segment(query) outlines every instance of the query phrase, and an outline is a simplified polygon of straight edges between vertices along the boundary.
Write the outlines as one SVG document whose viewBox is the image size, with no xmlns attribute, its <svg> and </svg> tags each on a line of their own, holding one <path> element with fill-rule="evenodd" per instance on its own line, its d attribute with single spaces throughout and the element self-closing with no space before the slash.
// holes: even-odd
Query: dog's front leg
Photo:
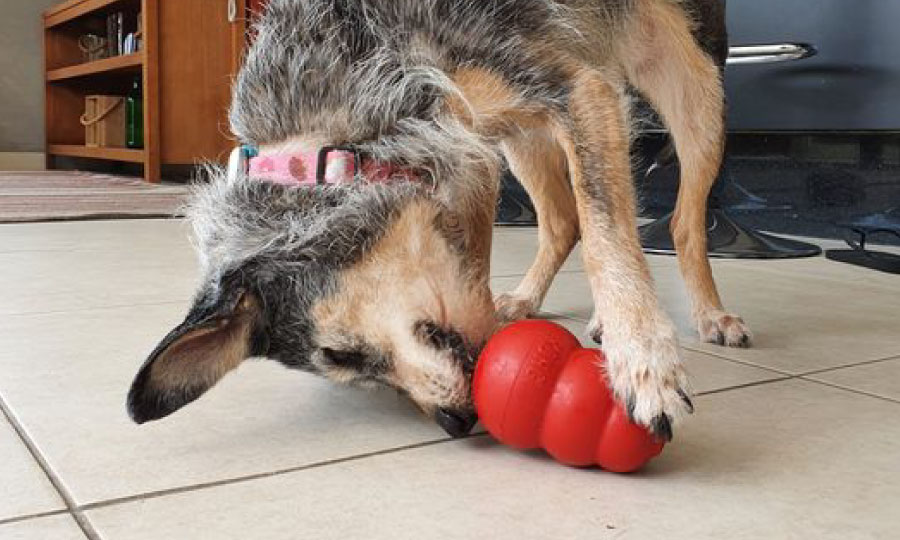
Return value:
<svg viewBox="0 0 900 540">
<path fill-rule="evenodd" d="M 499 317 L 506 321 L 518 320 L 534 315 L 539 309 L 556 275 L 577 242 L 579 234 L 575 202 L 567 172 L 566 155 L 548 129 L 536 128 L 529 130 L 524 130 L 504 141 L 503 148 L 510 169 L 527 191 L 537 211 L 539 244 L 536 259 L 514 292 L 497 295 L 495 301 Z"/>
<path fill-rule="evenodd" d="M 584 70 L 574 81 L 568 117 L 561 128 L 559 138 L 566 151 L 576 199 L 582 236 L 584 261 L 594 296 L 595 314 L 602 315 L 604 349 L 607 357 L 607 375 L 617 398 L 624 402 L 631 417 L 663 438 L 671 438 L 673 424 L 692 411 L 689 386 L 680 355 L 680 350 L 673 325 L 658 303 L 647 264 L 642 253 L 637 232 L 635 199 L 630 168 L 627 109 L 620 85 L 611 83 L 599 72 Z M 589 331 L 598 333 L 600 319 L 596 316 Z"/>
</svg>

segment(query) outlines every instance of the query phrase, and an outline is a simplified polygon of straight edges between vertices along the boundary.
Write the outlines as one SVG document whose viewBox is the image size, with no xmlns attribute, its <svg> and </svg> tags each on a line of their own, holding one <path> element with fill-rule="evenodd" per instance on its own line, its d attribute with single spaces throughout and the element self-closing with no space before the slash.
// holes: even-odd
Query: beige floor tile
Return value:
<svg viewBox="0 0 900 540">
<path fill-rule="evenodd" d="M 728 388 L 784 378 L 781 374 L 761 368 L 738 363 L 703 353 L 684 349 L 684 360 L 695 394 L 701 394 L 717 391 Z"/>
<path fill-rule="evenodd" d="M 709 353 L 794 374 L 900 355 L 900 335 L 896 327 L 897 307 L 900 303 L 900 289 L 864 283 L 839 282 L 833 279 L 766 270 L 767 260 L 750 263 L 734 261 L 716 261 L 713 265 L 718 284 L 727 307 L 736 311 L 749 323 L 755 334 L 754 348 L 748 350 L 724 348 L 698 342 L 690 317 L 688 298 L 674 258 L 651 257 L 655 260 L 651 267 L 662 303 L 675 322 L 686 346 Z M 593 308 L 589 286 L 583 274 L 559 274 L 544 304 L 544 310 L 587 321 Z M 495 280 L 497 291 L 513 289 L 515 280 Z"/>
<path fill-rule="evenodd" d="M 0 295 L 4 300 L 0 305 L 0 314 L 38 313 L 178 301 L 183 301 L 191 297 L 198 274 L 196 258 L 189 240 L 189 230 L 183 220 L 111 220 L 105 221 L 0 225 Z"/>
<path fill-rule="evenodd" d="M 496 227 L 494 231 L 491 267 L 491 275 L 498 276 L 521 275 L 529 269 L 537 253 L 538 237 L 536 228 L 504 227 Z M 583 268 L 581 259 L 580 248 L 576 247 L 563 266 L 561 271 L 565 272 L 576 271 Z"/>
<path fill-rule="evenodd" d="M 0 413 L 0 480 L 0 521 L 7 519 L 65 509 L 65 505 L 47 478 L 45 474 L 7 420 Z M 0 538 L 4 538 L 1 528 Z"/>
<path fill-rule="evenodd" d="M 807 377 L 811 379 L 822 381 L 843 387 L 869 393 L 898 401 L 900 401 L 900 358 L 891 360 L 816 374 Z"/>
<path fill-rule="evenodd" d="M 178 301 L 186 301 L 192 297 L 195 283 L 199 280 L 196 259 L 188 246 L 173 242 L 172 249 L 167 249 L 164 256 L 159 250 L 145 250 L 145 246 L 129 250 L 16 252 L 0 253 L 0 314 L 38 313 Z"/>
<path fill-rule="evenodd" d="M 698 349 L 735 359 L 795 374 L 900 355 L 900 334 L 897 330 L 896 320 L 900 301 L 900 289 L 865 283 L 846 282 L 800 274 L 780 273 L 733 265 L 717 272 L 720 289 L 727 306 L 741 314 L 749 323 L 755 334 L 754 347 L 748 350 L 723 348 L 708 344 L 697 344 Z M 673 302 L 684 286 L 673 284 L 673 272 L 660 279 L 667 307 L 682 310 L 676 319 L 683 321 L 687 319 L 686 303 Z M 764 266 L 766 261 L 758 261 L 755 266 Z"/>
<path fill-rule="evenodd" d="M 0 318 L 0 392 L 78 504 L 288 468 L 446 437 L 440 429 L 394 393 L 341 389 L 314 376 L 284 369 L 273 362 L 250 362 L 226 378 L 202 399 L 163 421 L 136 427 L 127 418 L 124 405 L 126 391 L 142 360 L 171 327 L 180 321 L 185 306 L 177 304 Z"/>
<path fill-rule="evenodd" d="M 86 540 L 86 537 L 70 515 L 66 514 L 41 518 L 4 525 L 0 525 L 0 537 L 4 540 Z"/>
<path fill-rule="evenodd" d="M 491 274 L 498 277 L 505 276 L 522 275 L 529 269 L 536 255 L 538 246 L 537 228 L 495 227 L 494 234 Z M 561 273 L 583 271 L 583 264 L 580 244 L 578 244 L 570 255 L 561 269 Z M 666 257 L 656 257 L 649 260 L 652 267 Z"/>
<path fill-rule="evenodd" d="M 900 519 L 895 507 L 900 494 L 900 471 L 896 458 L 900 449 L 900 418 L 896 404 L 812 383 L 793 381 L 768 384 L 699 398 L 702 414 L 676 434 L 676 441 L 642 473 L 630 476 L 564 468 L 539 455 L 505 449 L 483 437 L 400 452 L 253 481 L 91 510 L 88 515 L 103 537 L 124 540 L 167 538 L 268 538 L 366 539 L 475 538 L 509 539 L 586 538 L 684 539 L 759 538 L 895 538 Z"/>
<path fill-rule="evenodd" d="M 736 266 L 745 266 L 749 269 L 793 274 L 802 278 L 812 276 L 818 278 L 825 278 L 858 285 L 873 285 L 894 288 L 900 288 L 900 276 L 827 260 L 823 255 L 819 257 L 764 261 L 738 261 Z M 841 246 L 835 241 L 819 241 L 818 243 L 829 249 L 836 247 L 840 249 L 848 248 L 846 245 Z M 897 251 L 895 247 L 871 246 L 874 250 Z"/>
<path fill-rule="evenodd" d="M 0 224 L 0 252 L 61 251 L 84 250 L 88 251 L 107 250 L 127 252 L 150 249 L 164 250 L 186 243 L 188 229 L 184 220 L 138 219 L 140 220 L 110 220 L 61 222 L 22 224 Z"/>
</svg>

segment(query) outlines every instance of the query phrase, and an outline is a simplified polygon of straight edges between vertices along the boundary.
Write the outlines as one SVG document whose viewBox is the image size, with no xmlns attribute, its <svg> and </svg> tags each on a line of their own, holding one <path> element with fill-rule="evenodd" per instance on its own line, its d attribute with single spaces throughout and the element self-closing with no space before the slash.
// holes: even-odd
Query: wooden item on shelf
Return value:
<svg viewBox="0 0 900 540">
<path fill-rule="evenodd" d="M 59 167 L 58 157 L 79 158 L 78 166 L 88 168 L 95 159 L 141 164 L 146 181 L 159 182 L 161 165 L 190 165 L 204 161 L 225 162 L 235 143 L 227 130 L 232 81 L 246 45 L 246 0 L 67 0 L 42 14 L 45 39 L 46 123 L 48 168 Z M 132 149 L 108 146 L 96 146 L 81 122 L 87 96 L 127 95 L 137 77 L 142 82 L 144 149 Z M 109 15 L 122 13 L 126 32 L 140 31 L 140 51 L 86 62 L 78 40 L 87 34 L 106 36 Z"/>
<path fill-rule="evenodd" d="M 124 105 L 124 98 L 119 96 L 93 95 L 85 97 L 85 111 L 80 120 L 81 124 L 85 127 L 85 144 L 89 147 L 126 147 L 126 111 Z"/>
</svg>

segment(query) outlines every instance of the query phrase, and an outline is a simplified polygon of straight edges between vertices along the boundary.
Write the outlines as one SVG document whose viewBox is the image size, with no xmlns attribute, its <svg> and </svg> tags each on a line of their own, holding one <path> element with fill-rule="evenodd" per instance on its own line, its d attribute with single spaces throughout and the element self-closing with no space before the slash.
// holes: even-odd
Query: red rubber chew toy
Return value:
<svg viewBox="0 0 900 540">
<path fill-rule="evenodd" d="M 614 400 L 603 375 L 602 367 L 606 359 L 599 350 L 582 348 L 575 336 L 563 327 L 549 321 L 529 320 L 509 325 L 491 338 L 481 355 L 474 375 L 473 386 L 475 405 L 481 421 L 492 435 L 505 444 L 522 449 L 543 448 L 558 461 L 573 466 L 598 465 L 604 469 L 616 472 L 630 472 L 638 469 L 660 453 L 663 447 L 646 429 L 630 422 L 622 406 Z"/>
</svg>

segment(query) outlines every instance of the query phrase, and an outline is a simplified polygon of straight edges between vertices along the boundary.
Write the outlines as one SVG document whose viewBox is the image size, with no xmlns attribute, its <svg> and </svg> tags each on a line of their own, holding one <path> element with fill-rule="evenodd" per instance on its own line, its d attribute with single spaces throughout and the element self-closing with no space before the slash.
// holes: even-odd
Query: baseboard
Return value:
<svg viewBox="0 0 900 540">
<path fill-rule="evenodd" d="M 46 169 L 46 158 L 44 153 L 40 152 L 0 152 L 0 171 L 37 171 Z"/>
</svg>

